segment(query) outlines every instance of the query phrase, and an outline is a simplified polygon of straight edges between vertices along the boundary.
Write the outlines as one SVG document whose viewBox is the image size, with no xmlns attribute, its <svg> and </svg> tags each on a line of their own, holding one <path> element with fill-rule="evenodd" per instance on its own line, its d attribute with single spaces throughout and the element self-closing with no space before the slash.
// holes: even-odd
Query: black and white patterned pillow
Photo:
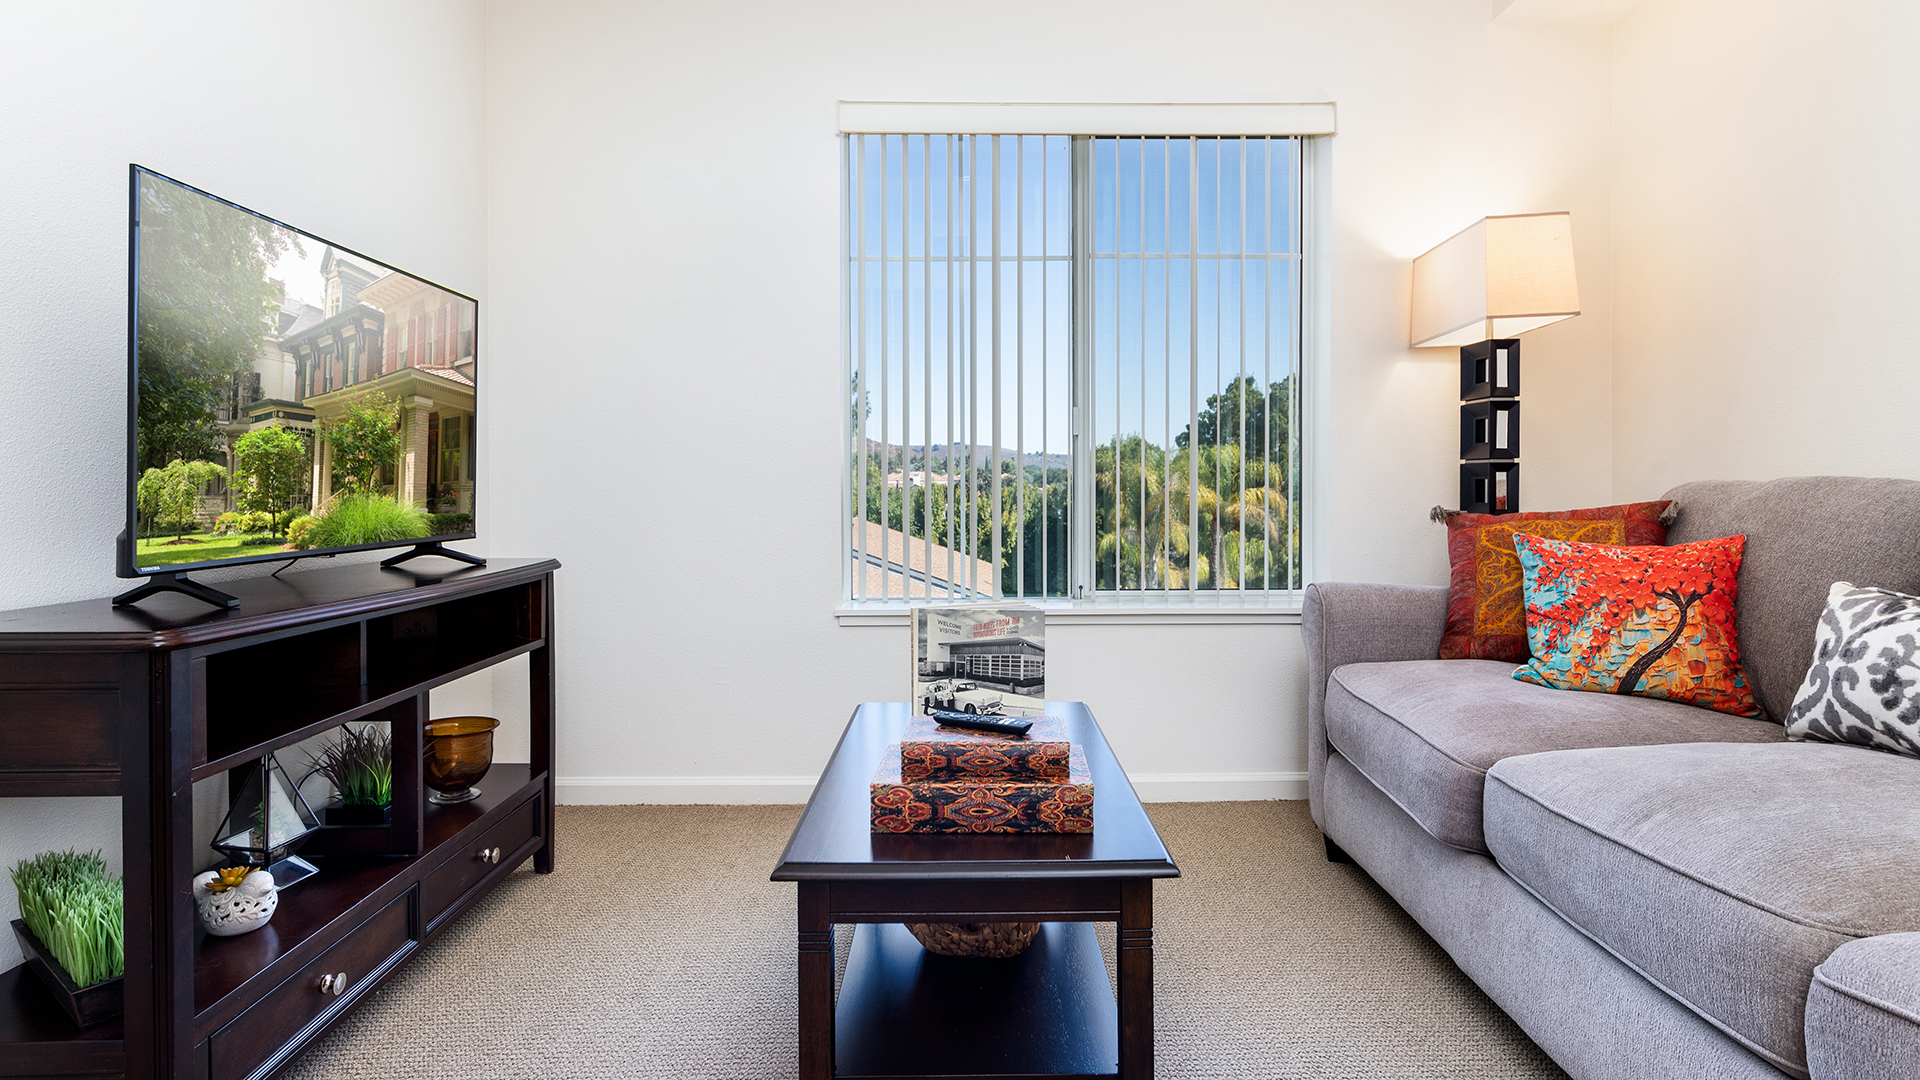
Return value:
<svg viewBox="0 0 1920 1080">
<path fill-rule="evenodd" d="M 1815 658 L 1791 710 L 1786 728 L 1788 739 L 1857 744 L 1920 758 L 1920 597 L 1838 581 L 1833 584 L 1816 633 Z"/>
</svg>

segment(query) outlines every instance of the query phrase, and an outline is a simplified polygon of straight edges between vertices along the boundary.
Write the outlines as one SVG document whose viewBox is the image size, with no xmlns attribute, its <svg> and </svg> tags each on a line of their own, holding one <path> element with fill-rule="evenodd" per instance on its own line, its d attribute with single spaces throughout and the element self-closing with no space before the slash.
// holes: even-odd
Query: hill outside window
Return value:
<svg viewBox="0 0 1920 1080">
<path fill-rule="evenodd" d="M 1307 141 L 1297 136 L 852 133 L 842 134 L 846 444 L 844 599 L 852 605 L 984 600 L 1290 603 L 1305 585 L 1306 402 L 1303 383 Z"/>
</svg>

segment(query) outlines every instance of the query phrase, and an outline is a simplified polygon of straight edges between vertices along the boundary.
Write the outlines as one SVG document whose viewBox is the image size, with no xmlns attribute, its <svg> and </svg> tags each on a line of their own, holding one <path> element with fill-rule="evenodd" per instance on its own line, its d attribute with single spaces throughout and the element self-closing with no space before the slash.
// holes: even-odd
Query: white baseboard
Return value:
<svg viewBox="0 0 1920 1080">
<path fill-rule="evenodd" d="M 817 778 L 812 776 L 562 777 L 556 779 L 556 801 L 562 804 L 589 805 L 671 804 L 798 804 L 806 802 Z M 1133 786 L 1144 802 L 1203 801 L 1299 800 L 1307 798 L 1305 772 L 1264 772 L 1256 773 L 1151 773 L 1131 775 Z"/>
<path fill-rule="evenodd" d="M 1223 773 L 1134 773 L 1129 777 L 1142 802 L 1196 802 L 1286 800 L 1303 800 L 1307 798 L 1307 774 L 1303 772 L 1263 772 Z"/>
<path fill-rule="evenodd" d="M 805 804 L 816 783 L 818 776 L 797 776 L 693 776 L 557 777 L 555 800 L 561 804 L 592 805 L 667 804 Z"/>
</svg>

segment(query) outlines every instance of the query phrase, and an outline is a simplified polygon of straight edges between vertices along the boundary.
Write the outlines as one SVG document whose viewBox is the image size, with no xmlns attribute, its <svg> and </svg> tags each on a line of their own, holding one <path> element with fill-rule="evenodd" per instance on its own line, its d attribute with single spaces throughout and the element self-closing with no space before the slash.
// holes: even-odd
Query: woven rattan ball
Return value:
<svg viewBox="0 0 1920 1080">
<path fill-rule="evenodd" d="M 939 955 L 962 957 L 1005 958 L 1017 955 L 1027 948 L 1039 931 L 1039 922 L 1010 922 L 1006 923 L 924 924 L 905 923 L 910 933 L 929 951 Z"/>
</svg>

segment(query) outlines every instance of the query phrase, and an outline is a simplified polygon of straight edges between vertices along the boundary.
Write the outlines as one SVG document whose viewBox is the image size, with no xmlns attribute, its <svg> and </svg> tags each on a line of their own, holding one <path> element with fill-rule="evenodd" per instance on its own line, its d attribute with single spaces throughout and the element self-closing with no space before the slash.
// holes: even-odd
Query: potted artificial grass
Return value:
<svg viewBox="0 0 1920 1080">
<path fill-rule="evenodd" d="M 371 725 L 356 730 L 343 724 L 339 737 L 310 759 L 312 768 L 326 777 L 338 793 L 336 802 L 322 810 L 323 822 L 330 827 L 356 827 L 391 825 L 393 779 L 391 733 Z"/>
<path fill-rule="evenodd" d="M 11 923 L 28 965 L 80 1028 L 96 1026 L 123 1014 L 124 930 L 124 894 L 120 880 L 107 878 L 105 863 L 98 852 L 82 855 L 70 850 L 64 853 L 47 852 L 16 864 L 11 873 L 22 916 Z"/>
</svg>

